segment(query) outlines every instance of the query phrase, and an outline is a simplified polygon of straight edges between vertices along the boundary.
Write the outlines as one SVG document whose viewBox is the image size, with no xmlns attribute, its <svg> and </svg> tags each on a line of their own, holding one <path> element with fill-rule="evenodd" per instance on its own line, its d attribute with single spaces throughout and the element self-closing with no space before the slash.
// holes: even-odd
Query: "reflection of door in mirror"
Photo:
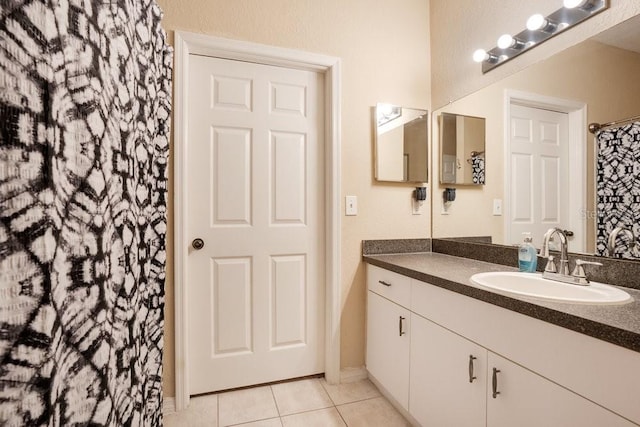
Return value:
<svg viewBox="0 0 640 427">
<path fill-rule="evenodd" d="M 550 228 L 557 227 L 567 232 L 569 248 L 571 252 L 585 252 L 587 245 L 587 225 L 583 214 L 586 203 L 586 150 L 584 114 L 584 104 L 565 99 L 546 97 L 530 93 L 507 91 L 505 102 L 508 120 L 505 126 L 505 135 L 509 135 L 505 143 L 505 154 L 506 162 L 504 170 L 506 202 L 504 212 L 505 217 L 504 244 L 516 244 L 522 242 L 522 232 L 532 233 L 534 246 L 540 247 L 545 232 Z"/>
<path fill-rule="evenodd" d="M 440 184 L 459 184 L 480 185 L 485 183 L 484 163 L 485 141 L 485 119 L 481 118 L 447 113 L 443 113 L 439 116 L 440 122 L 440 145 L 441 149 L 440 166 Z"/>
<path fill-rule="evenodd" d="M 512 105 L 510 109 L 510 124 L 509 129 L 507 173 L 508 180 L 510 208 L 505 219 L 508 225 L 506 236 L 507 244 L 517 244 L 522 242 L 522 233 L 530 233 L 535 243 L 540 246 L 544 234 L 549 228 L 556 227 L 568 229 L 569 207 L 568 203 L 569 185 L 568 114 L 518 105 Z"/>
<path fill-rule="evenodd" d="M 456 160 L 457 140 L 456 119 L 456 115 L 444 113 L 440 115 L 441 147 L 441 183 L 456 183 L 457 162 Z"/>
</svg>

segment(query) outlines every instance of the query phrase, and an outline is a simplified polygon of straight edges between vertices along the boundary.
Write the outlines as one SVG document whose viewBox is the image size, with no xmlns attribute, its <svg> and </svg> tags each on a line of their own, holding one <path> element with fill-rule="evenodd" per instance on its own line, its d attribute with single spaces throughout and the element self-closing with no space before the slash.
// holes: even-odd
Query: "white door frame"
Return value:
<svg viewBox="0 0 640 427">
<path fill-rule="evenodd" d="M 511 103 L 529 107 L 549 110 L 568 114 L 569 150 L 571 161 L 569 165 L 569 177 L 575 177 L 572 182 L 578 181 L 579 186 L 576 191 L 569 191 L 568 197 L 569 205 L 569 228 L 575 232 L 573 239 L 574 245 L 580 248 L 582 253 L 586 247 L 586 233 L 587 227 L 586 214 L 586 150 L 587 104 L 580 102 L 525 92 L 505 89 L 504 106 L 504 197 L 510 194 L 510 131 Z M 504 203 L 504 238 L 505 242 L 511 241 L 510 230 L 510 222 L 511 214 L 510 203 Z"/>
<path fill-rule="evenodd" d="M 174 116 L 174 192 L 174 272 L 175 302 L 175 386 L 176 410 L 186 409 L 189 403 L 187 330 L 188 326 L 186 272 L 188 245 L 186 230 L 186 179 L 188 144 L 187 132 L 189 59 L 192 54 L 319 72 L 325 75 L 325 216 L 326 238 L 325 351 L 325 375 L 328 383 L 339 383 L 340 373 L 340 177 L 340 58 L 193 33 L 175 31 Z"/>
</svg>

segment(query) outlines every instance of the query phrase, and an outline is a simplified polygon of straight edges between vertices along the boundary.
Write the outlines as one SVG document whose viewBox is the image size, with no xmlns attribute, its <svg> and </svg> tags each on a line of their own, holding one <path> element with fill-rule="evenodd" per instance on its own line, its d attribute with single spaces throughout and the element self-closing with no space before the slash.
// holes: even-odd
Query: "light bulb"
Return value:
<svg viewBox="0 0 640 427">
<path fill-rule="evenodd" d="M 576 8 L 580 8 L 586 5 L 589 1 L 590 0 L 564 0 L 563 3 L 564 7 L 570 9 Z"/>
<path fill-rule="evenodd" d="M 380 104 L 380 112 L 383 117 L 388 117 L 392 115 L 394 106 L 390 104 Z"/>
<path fill-rule="evenodd" d="M 497 40 L 497 46 L 501 49 L 505 49 L 510 48 L 516 50 L 520 50 L 525 48 L 526 46 L 525 42 L 513 37 L 508 34 L 504 34 Z"/>
<path fill-rule="evenodd" d="M 490 57 L 484 49 L 477 49 L 473 54 L 473 60 L 478 63 L 480 63 L 488 59 Z"/>
<path fill-rule="evenodd" d="M 545 27 L 548 23 L 548 22 L 542 14 L 533 14 L 527 21 L 526 26 L 528 30 L 532 31 L 536 31 L 541 29 Z"/>
<path fill-rule="evenodd" d="M 508 34 L 504 34 L 498 38 L 497 42 L 497 46 L 501 49 L 505 49 L 510 47 L 514 44 L 514 40 L 512 36 Z"/>
<path fill-rule="evenodd" d="M 528 30 L 533 31 L 541 31 L 547 33 L 552 34 L 557 31 L 559 27 L 557 23 L 553 22 L 546 18 L 541 14 L 533 14 L 527 21 L 526 25 Z"/>
</svg>

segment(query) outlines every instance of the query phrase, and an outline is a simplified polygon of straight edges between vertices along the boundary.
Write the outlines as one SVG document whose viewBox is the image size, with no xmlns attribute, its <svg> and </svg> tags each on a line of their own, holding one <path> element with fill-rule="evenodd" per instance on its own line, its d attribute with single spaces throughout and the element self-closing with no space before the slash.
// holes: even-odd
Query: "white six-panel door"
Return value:
<svg viewBox="0 0 640 427">
<path fill-rule="evenodd" d="M 508 165 L 510 169 L 509 181 L 510 221 L 508 245 L 522 242 L 522 232 L 531 232 L 536 247 L 540 247 L 544 233 L 551 227 L 559 227 L 566 230 L 569 226 L 569 163 L 568 114 L 517 105 L 511 105 Z"/>
<path fill-rule="evenodd" d="M 193 55 L 190 61 L 188 123 L 189 143 L 187 181 L 187 232 L 190 240 L 201 238 L 205 246 L 199 250 L 190 247 L 187 266 L 189 373 L 189 393 L 196 394 L 268 382 L 324 372 L 324 234 L 323 77 L 320 73 Z"/>
</svg>

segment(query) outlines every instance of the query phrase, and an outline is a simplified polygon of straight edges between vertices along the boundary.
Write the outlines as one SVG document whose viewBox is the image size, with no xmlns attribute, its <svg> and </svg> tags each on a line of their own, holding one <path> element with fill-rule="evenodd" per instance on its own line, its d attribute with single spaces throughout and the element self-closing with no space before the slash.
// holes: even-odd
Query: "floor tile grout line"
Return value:
<svg viewBox="0 0 640 427">
<path fill-rule="evenodd" d="M 335 407 L 336 405 L 336 403 L 327 389 L 322 381 L 320 381 L 320 384 L 323 389 L 328 396 L 330 400 L 333 404 Z M 325 378 L 325 382 L 326 384 L 326 380 Z M 328 383 L 327 384 L 328 386 Z"/>
<path fill-rule="evenodd" d="M 346 427 L 348 427 L 348 424 L 346 420 L 343 416 L 341 412 L 340 411 L 336 405 L 335 407 L 337 412 L 340 418 L 343 422 Z"/>
<path fill-rule="evenodd" d="M 269 386 L 274 403 L 278 414 L 278 418 L 281 418 L 282 416 L 277 400 L 273 389 L 273 385 Z"/>
<path fill-rule="evenodd" d="M 320 382 L 321 388 L 325 393 L 331 405 L 325 407 L 310 409 L 283 415 L 280 408 L 272 385 L 269 385 L 270 392 L 276 409 L 277 415 L 272 417 L 267 417 L 246 422 L 258 422 L 267 420 L 278 419 L 282 427 L 284 425 L 283 418 L 290 416 L 319 411 L 326 410 L 333 408 L 337 411 L 340 418 L 344 424 L 348 427 L 348 423 L 339 409 L 340 406 L 344 406 L 375 399 L 382 397 L 385 398 L 382 394 L 348 401 L 338 404 L 332 396 L 327 388 L 328 384 L 321 379 L 316 379 L 316 381 Z M 216 411 L 216 420 L 218 427 L 224 427 L 239 426 L 247 423 L 236 423 L 223 426 L 221 424 L 220 414 L 221 410 L 219 396 L 223 393 L 215 393 Z"/>
<path fill-rule="evenodd" d="M 280 415 L 279 418 L 282 425 L 283 421 L 282 418 L 291 416 L 319 411 L 334 408 L 337 412 L 340 418 L 344 423 L 348 427 L 348 424 L 346 420 L 343 416 L 338 407 L 339 406 L 344 406 L 352 404 L 359 403 L 380 398 L 385 396 L 379 395 L 376 396 L 360 399 L 348 402 L 338 405 L 334 404 L 328 407 L 312 409 L 293 413 L 284 415 Z M 259 419 L 255 421 L 260 421 Z"/>
<path fill-rule="evenodd" d="M 256 423 L 257 422 L 275 419 L 279 419 L 282 422 L 280 415 L 275 417 L 269 417 L 248 421 L 232 424 L 228 424 L 223 426 L 219 425 L 218 427 L 227 427 L 242 426 L 246 424 Z"/>
<path fill-rule="evenodd" d="M 335 405 L 336 407 L 339 406 L 343 406 L 355 403 L 363 402 L 369 400 L 378 399 L 376 398 L 384 397 L 385 399 L 387 398 L 382 395 L 377 395 L 379 396 L 375 396 L 363 398 Z"/>
<path fill-rule="evenodd" d="M 333 402 L 334 406 L 346 405 L 347 404 L 359 402 L 379 397 L 384 397 L 378 390 L 378 394 L 377 396 L 361 398 L 354 400 L 341 403 L 337 403 L 331 396 L 331 395 L 321 380 L 321 384 L 325 391 L 329 397 L 329 399 Z M 377 391 L 377 386 L 376 389 Z"/>
<path fill-rule="evenodd" d="M 324 407 L 322 407 L 311 409 L 303 410 L 298 412 L 294 412 L 286 414 L 280 415 L 281 418 L 285 417 L 307 413 L 329 409 L 334 408 L 338 409 L 335 407 L 337 406 L 332 404 L 332 405 Z"/>
</svg>

